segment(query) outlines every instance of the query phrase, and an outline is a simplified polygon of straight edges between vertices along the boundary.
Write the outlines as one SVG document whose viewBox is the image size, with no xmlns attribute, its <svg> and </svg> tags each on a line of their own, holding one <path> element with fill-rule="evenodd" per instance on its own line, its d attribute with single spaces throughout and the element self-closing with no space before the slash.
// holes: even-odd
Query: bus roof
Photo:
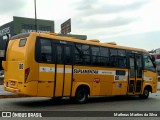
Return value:
<svg viewBox="0 0 160 120">
<path fill-rule="evenodd" d="M 72 37 L 68 37 L 64 36 L 66 37 L 60 36 L 57 35 L 59 34 L 50 34 L 46 33 L 48 34 L 44 33 L 43 33 L 38 34 L 42 37 L 46 37 L 53 38 L 61 40 L 69 41 L 78 43 L 82 43 L 86 44 L 95 45 L 107 47 L 114 48 L 123 49 L 135 51 L 144 52 L 149 52 L 143 49 L 130 47 L 117 45 L 115 42 L 110 42 L 102 43 L 98 40 L 97 39 L 93 40 L 85 40 L 77 39 Z"/>
<path fill-rule="evenodd" d="M 73 42 L 87 44 L 101 46 L 112 48 L 122 49 L 141 52 L 147 52 L 147 53 L 149 52 L 143 49 L 131 47 L 117 45 L 115 42 L 110 42 L 102 43 L 98 40 L 97 39 L 91 40 L 85 40 L 77 39 L 73 37 L 63 36 L 59 36 L 58 34 L 54 33 L 42 33 L 33 32 L 29 33 L 24 33 L 16 35 L 11 38 L 12 40 L 14 39 L 28 37 L 30 35 L 43 37 L 61 40 Z"/>
<path fill-rule="evenodd" d="M 16 35 L 15 35 L 10 38 L 10 40 L 12 40 L 22 38 L 28 37 L 30 34 L 31 33 L 21 33 Z"/>
</svg>

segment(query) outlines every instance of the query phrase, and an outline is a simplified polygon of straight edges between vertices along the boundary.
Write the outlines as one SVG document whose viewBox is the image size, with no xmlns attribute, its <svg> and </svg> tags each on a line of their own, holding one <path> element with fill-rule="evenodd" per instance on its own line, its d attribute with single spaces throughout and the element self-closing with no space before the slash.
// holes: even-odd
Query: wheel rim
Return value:
<svg viewBox="0 0 160 120">
<path fill-rule="evenodd" d="M 77 94 L 77 98 L 79 101 L 83 101 L 85 99 L 85 95 L 84 91 L 79 91 L 78 96 Z"/>
<path fill-rule="evenodd" d="M 145 96 L 148 96 L 149 93 L 148 90 L 145 90 L 144 93 Z"/>
</svg>

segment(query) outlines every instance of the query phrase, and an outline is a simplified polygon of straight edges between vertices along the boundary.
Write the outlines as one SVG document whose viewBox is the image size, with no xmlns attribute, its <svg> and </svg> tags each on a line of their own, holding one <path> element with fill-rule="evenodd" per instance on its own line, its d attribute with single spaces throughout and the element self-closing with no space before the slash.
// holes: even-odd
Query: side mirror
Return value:
<svg viewBox="0 0 160 120">
<path fill-rule="evenodd" d="M 154 67 L 156 68 L 155 57 L 153 56 L 151 56 L 151 60 L 152 62 Z"/>
<path fill-rule="evenodd" d="M 153 56 L 151 56 L 151 59 L 154 64 L 155 62 L 155 57 Z"/>
<path fill-rule="evenodd" d="M 10 34 L 6 34 L 4 35 L 3 36 L 3 40 L 4 40 L 8 41 L 10 38 Z"/>
<path fill-rule="evenodd" d="M 5 52 L 3 60 L 5 61 L 6 59 L 6 55 L 8 44 L 10 39 L 10 35 L 8 34 L 6 34 L 7 39 L 5 47 Z"/>
</svg>

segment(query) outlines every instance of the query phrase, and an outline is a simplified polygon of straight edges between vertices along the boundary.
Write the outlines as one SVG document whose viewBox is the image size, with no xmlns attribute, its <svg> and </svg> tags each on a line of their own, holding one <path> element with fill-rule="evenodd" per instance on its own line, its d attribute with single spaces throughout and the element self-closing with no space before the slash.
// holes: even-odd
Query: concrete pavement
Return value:
<svg viewBox="0 0 160 120">
<path fill-rule="evenodd" d="M 0 85 L 0 98 L 15 98 L 22 97 L 22 95 L 18 95 L 10 92 L 8 92 L 4 90 L 4 86 L 2 85 Z"/>
<path fill-rule="evenodd" d="M 0 95 L 14 95 L 12 94 L 16 95 L 14 93 L 8 92 L 4 90 L 4 86 L 2 85 L 0 85 Z"/>
</svg>

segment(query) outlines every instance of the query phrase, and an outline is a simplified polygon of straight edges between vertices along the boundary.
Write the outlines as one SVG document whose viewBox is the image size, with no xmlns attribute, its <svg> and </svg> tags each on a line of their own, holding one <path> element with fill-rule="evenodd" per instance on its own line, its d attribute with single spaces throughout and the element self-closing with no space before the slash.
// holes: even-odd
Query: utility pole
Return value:
<svg viewBox="0 0 160 120">
<path fill-rule="evenodd" d="M 37 33 L 37 18 L 36 5 L 36 0 L 34 0 L 35 12 L 35 30 Z"/>
</svg>

